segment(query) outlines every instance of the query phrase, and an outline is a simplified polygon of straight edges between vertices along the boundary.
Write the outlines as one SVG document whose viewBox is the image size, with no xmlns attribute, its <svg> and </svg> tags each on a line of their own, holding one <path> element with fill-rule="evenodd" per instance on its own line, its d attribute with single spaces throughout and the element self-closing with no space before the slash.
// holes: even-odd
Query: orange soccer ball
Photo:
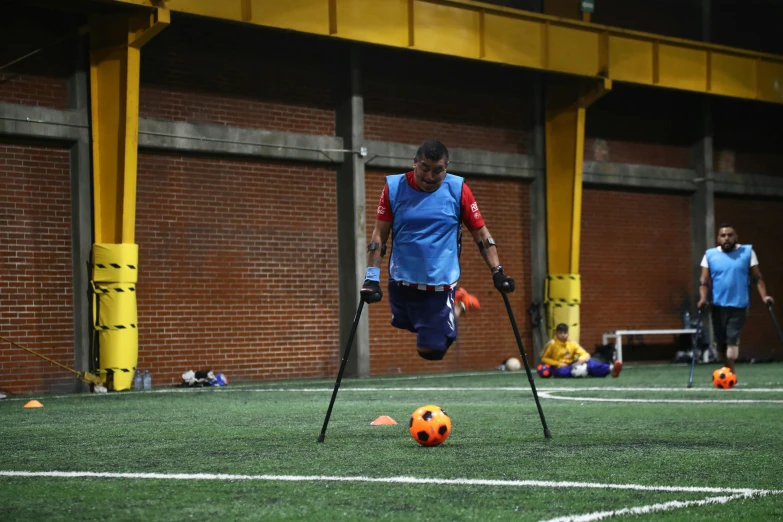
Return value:
<svg viewBox="0 0 783 522">
<path fill-rule="evenodd" d="M 552 369 L 550 365 L 544 363 L 540 363 L 537 367 L 537 371 L 538 375 L 542 377 L 547 378 L 552 376 Z"/>
<path fill-rule="evenodd" d="M 451 419 L 445 410 L 435 405 L 426 405 L 419 408 L 411 414 L 409 431 L 415 441 L 424 446 L 436 446 L 441 444 L 449 437 L 451 430 Z"/>
<path fill-rule="evenodd" d="M 714 371 L 712 380 L 715 387 L 721 389 L 727 389 L 731 388 L 735 386 L 737 382 L 737 377 L 728 367 L 724 367 Z"/>
</svg>

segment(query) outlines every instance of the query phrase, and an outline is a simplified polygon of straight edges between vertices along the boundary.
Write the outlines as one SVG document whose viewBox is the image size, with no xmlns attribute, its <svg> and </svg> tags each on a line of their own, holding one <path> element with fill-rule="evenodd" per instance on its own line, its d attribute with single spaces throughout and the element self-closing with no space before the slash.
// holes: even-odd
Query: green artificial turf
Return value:
<svg viewBox="0 0 783 522">
<path fill-rule="evenodd" d="M 714 365 L 697 365 L 694 388 L 687 389 L 688 365 L 627 365 L 619 379 L 534 379 L 552 439 L 546 439 L 525 372 L 484 372 L 428 376 L 343 380 L 323 444 L 317 442 L 335 381 L 319 380 L 231 384 L 225 388 L 161 390 L 104 394 L 37 396 L 44 408 L 23 409 L 29 397 L 0 400 L 2 451 L 0 455 L 0 520 L 181 520 L 197 518 L 227 520 L 438 520 L 578 520 L 599 520 L 602 512 L 613 512 L 616 520 L 783 520 L 783 437 L 783 364 L 738 365 L 739 386 L 731 390 L 715 390 L 709 381 Z M 419 406 L 432 403 L 445 408 L 453 420 L 452 434 L 441 447 L 421 447 L 408 435 L 408 417 Z M 20 476 L 3 472 L 81 472 L 122 474 L 117 476 Z M 372 419 L 387 414 L 400 424 L 370 427 Z M 722 488 L 726 491 L 693 491 L 685 488 Z M 745 498 L 734 498 L 738 489 L 749 489 Z M 623 511 L 635 508 L 650 512 L 633 515 Z"/>
</svg>

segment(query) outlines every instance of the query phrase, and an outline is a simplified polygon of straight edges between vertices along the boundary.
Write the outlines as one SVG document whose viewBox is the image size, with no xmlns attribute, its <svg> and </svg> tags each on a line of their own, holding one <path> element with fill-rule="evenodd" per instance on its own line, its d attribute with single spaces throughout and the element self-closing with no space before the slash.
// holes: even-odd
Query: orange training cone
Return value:
<svg viewBox="0 0 783 522">
<path fill-rule="evenodd" d="M 24 406 L 24 408 L 42 408 L 43 406 L 44 405 L 37 400 L 29 400 Z"/>
<path fill-rule="evenodd" d="M 395 420 L 388 416 L 383 415 L 385 416 L 380 416 L 369 424 L 375 426 L 380 425 L 394 425 L 398 424 Z"/>
</svg>

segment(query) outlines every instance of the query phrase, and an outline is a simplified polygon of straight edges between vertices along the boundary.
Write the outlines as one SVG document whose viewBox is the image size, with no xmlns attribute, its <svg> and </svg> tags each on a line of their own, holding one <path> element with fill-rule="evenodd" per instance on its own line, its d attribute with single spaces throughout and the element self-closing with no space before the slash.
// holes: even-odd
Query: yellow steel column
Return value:
<svg viewBox="0 0 783 522">
<path fill-rule="evenodd" d="M 146 9 L 131 13 L 93 16 L 90 21 L 90 61 L 95 244 L 93 248 L 94 328 L 98 334 L 99 357 L 98 372 L 109 376 L 114 390 L 128 390 L 137 363 L 138 347 L 136 316 L 135 284 L 138 271 L 138 248 L 135 244 L 135 224 L 140 60 L 140 48 L 169 24 L 170 16 L 167 9 Z"/>
<path fill-rule="evenodd" d="M 547 301 L 548 309 L 548 332 L 551 338 L 556 323 L 565 323 L 569 325 L 572 339 L 579 342 L 579 307 L 581 291 L 579 270 L 585 113 L 588 106 L 612 87 L 608 79 L 598 78 L 587 82 L 578 79 L 552 80 L 547 87 L 546 126 L 547 231 L 548 261 Z"/>
</svg>

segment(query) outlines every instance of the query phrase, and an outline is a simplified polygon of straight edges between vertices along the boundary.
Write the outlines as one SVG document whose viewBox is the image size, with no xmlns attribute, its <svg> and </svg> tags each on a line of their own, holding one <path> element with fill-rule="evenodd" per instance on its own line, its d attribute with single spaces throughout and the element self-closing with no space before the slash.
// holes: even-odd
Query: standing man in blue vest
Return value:
<svg viewBox="0 0 783 522">
<path fill-rule="evenodd" d="M 392 326 L 416 333 L 418 354 L 426 360 L 441 360 L 456 338 L 455 289 L 460 276 L 461 226 L 465 224 L 492 274 L 494 286 L 503 293 L 514 292 L 514 280 L 505 274 L 499 260 L 495 243 L 485 225 L 474 197 L 463 178 L 447 173 L 449 154 L 447 148 L 438 140 L 428 140 L 420 146 L 414 158 L 412 171 L 387 177 L 376 214 L 376 223 L 368 249 L 366 278 L 359 295 L 367 303 L 379 302 L 383 295 L 380 286 L 380 271 L 388 237 L 392 232 L 392 250 L 389 265 L 388 291 L 392 314 Z"/>
<path fill-rule="evenodd" d="M 714 336 L 718 351 L 723 355 L 725 365 L 734 371 L 734 363 L 739 353 L 739 337 L 747 316 L 747 309 L 750 303 L 750 280 L 754 282 L 765 305 L 774 303 L 773 297 L 767 295 L 765 283 L 759 269 L 757 256 L 750 245 L 742 245 L 738 243 L 738 236 L 732 224 L 724 223 L 719 226 L 717 239 L 718 247 L 707 250 L 701 263 L 702 271 L 700 282 L 700 299 L 697 306 L 700 308 L 708 302 L 709 290 L 712 289 L 712 322 Z"/>
</svg>

